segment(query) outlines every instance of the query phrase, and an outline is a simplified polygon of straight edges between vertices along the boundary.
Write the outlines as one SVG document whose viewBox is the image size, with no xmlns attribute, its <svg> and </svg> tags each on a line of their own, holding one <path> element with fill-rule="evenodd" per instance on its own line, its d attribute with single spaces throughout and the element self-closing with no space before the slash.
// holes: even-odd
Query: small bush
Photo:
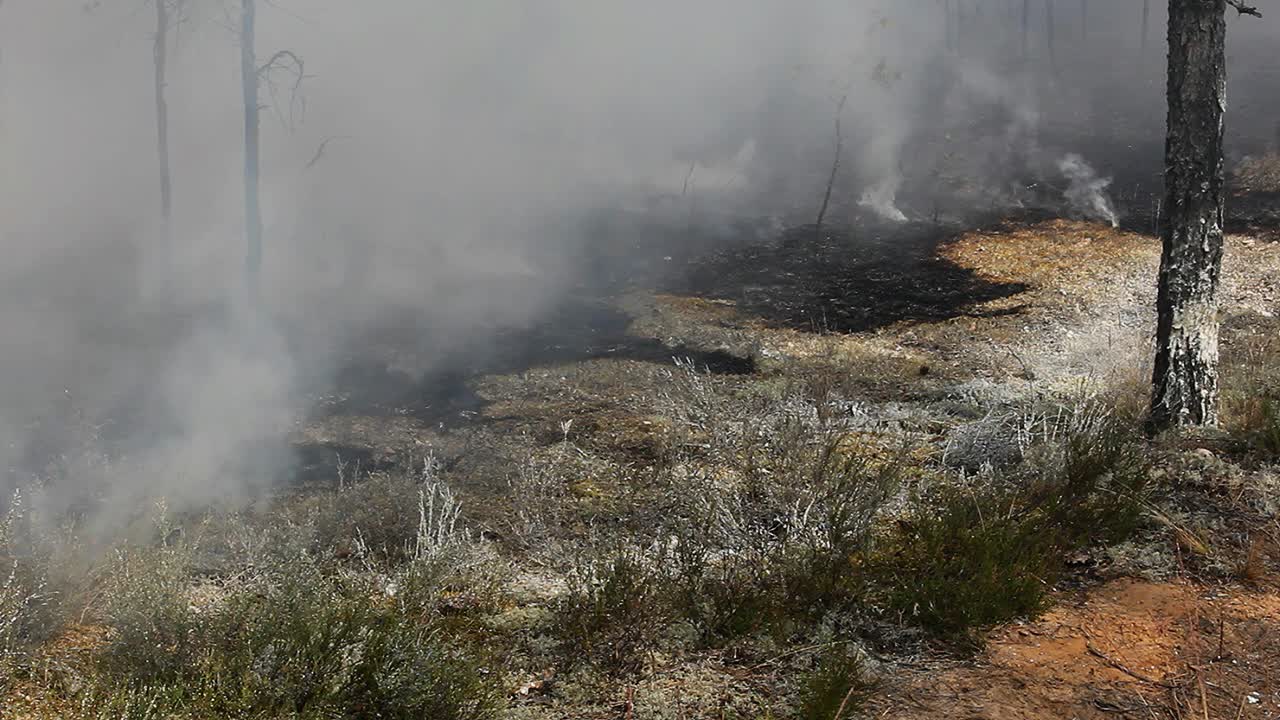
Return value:
<svg viewBox="0 0 1280 720">
<path fill-rule="evenodd" d="M 0 518 L 0 693 L 17 676 L 25 671 L 32 647 L 41 638 L 52 632 L 54 624 L 50 610 L 53 595 L 48 591 L 44 562 L 30 538 L 24 537 L 23 526 L 28 518 L 21 494 L 15 493 L 4 516 Z"/>
<path fill-rule="evenodd" d="M 995 497 L 979 498 L 953 489 L 932 503 L 934 508 L 920 510 L 899 525 L 899 535 L 874 562 L 871 569 L 878 584 L 886 589 L 886 604 L 937 636 L 963 640 L 970 629 L 1041 611 L 1059 560 L 1055 553 L 1053 534 L 1037 526 L 1035 520 L 1002 514 L 1002 502 Z"/>
<path fill-rule="evenodd" d="M 876 521 L 911 466 L 906 450 L 879 448 L 872 438 L 831 429 L 813 434 L 813 429 L 791 420 L 763 435 L 741 465 L 739 479 L 727 482 L 704 476 L 694 479 L 686 513 L 670 526 L 677 611 L 701 631 L 704 641 L 713 644 L 767 628 L 783 635 L 798 627 L 813 624 L 829 613 L 852 609 L 861 599 L 863 583 L 856 564 L 869 545 Z"/>
<path fill-rule="evenodd" d="M 399 473 L 355 479 L 335 492 L 323 494 L 311 499 L 307 509 L 314 513 L 314 549 L 319 552 L 335 551 L 341 555 L 355 554 L 355 542 L 358 538 L 365 550 L 384 560 L 392 562 L 403 560 L 412 547 L 417 527 L 417 500 L 421 479 L 414 474 Z"/>
<path fill-rule="evenodd" d="M 572 661 L 590 658 L 610 672 L 627 673 L 640 671 L 669 619 L 667 598 L 663 597 L 667 584 L 658 567 L 657 554 L 637 547 L 623 546 L 607 554 L 601 559 L 590 559 L 579 562 L 570 572 L 568 588 L 557 608 L 559 636 L 563 652 Z"/>
<path fill-rule="evenodd" d="M 1224 354 L 1221 396 L 1221 424 L 1243 453 L 1265 462 L 1272 462 L 1280 458 L 1280 360 L 1280 343 L 1271 332 L 1242 343 L 1241 349 L 1233 350 L 1229 348 Z"/>
<path fill-rule="evenodd" d="M 839 646 L 825 652 L 819 657 L 816 667 L 806 678 L 800 697 L 800 717 L 804 720 L 847 720 L 856 716 L 872 692 L 874 684 L 868 679 L 862 656 L 850 653 Z"/>
<path fill-rule="evenodd" d="M 254 559 L 246 572 L 193 593 L 189 561 L 194 549 L 182 536 L 170 546 L 120 552 L 107 593 L 104 617 L 111 630 L 110 641 L 97 655 L 95 681 L 85 700 L 90 710 L 138 718 L 161 717 L 431 718 L 470 720 L 490 717 L 495 713 L 497 693 L 480 668 L 477 649 L 443 620 L 444 593 L 473 568 L 465 563 L 472 548 L 458 524 L 458 506 L 445 486 L 423 485 L 416 501 L 417 528 L 406 550 L 408 561 L 385 572 L 377 572 L 370 552 L 356 550 L 369 563 L 358 569 L 332 555 L 305 551 L 309 543 L 285 542 L 296 551 L 286 554 L 263 553 L 251 537 L 247 548 Z"/>
<path fill-rule="evenodd" d="M 431 618 L 409 616 L 367 579 L 326 573 L 316 561 L 303 557 L 287 567 L 274 568 L 208 607 L 178 609 L 170 593 L 130 595 L 114 602 L 116 609 L 110 618 L 116 637 L 100 657 L 101 683 L 130 689 L 134 696 L 108 695 L 105 701 L 138 704 L 141 696 L 161 698 L 170 706 L 192 715 L 244 716 L 289 714 L 296 717 L 488 718 L 495 696 L 463 645 L 445 633 Z"/>
<path fill-rule="evenodd" d="M 945 487 L 916 503 L 916 509 L 899 522 L 897 532 L 875 556 L 871 567 L 888 605 L 934 634 L 952 639 L 971 639 L 970 630 L 1040 611 L 1068 552 L 1093 544 L 1124 539 L 1139 526 L 1148 473 L 1145 450 L 1136 421 L 1118 416 L 1093 398 L 1043 413 L 1034 424 L 1022 465 L 1005 474 L 978 476 L 979 483 L 965 481 Z"/>
</svg>

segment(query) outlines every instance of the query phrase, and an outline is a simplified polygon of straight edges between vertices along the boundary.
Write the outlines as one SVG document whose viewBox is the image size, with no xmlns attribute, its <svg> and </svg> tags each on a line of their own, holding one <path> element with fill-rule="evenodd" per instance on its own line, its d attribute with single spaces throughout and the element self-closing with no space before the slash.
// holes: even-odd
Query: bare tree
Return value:
<svg viewBox="0 0 1280 720">
<path fill-rule="evenodd" d="M 1218 294 L 1223 244 L 1224 194 L 1223 136 L 1226 100 L 1225 13 L 1228 4 L 1243 14 L 1259 14 L 1240 0 L 1169 0 L 1168 38 L 1169 42 L 1167 93 L 1168 112 L 1165 161 L 1166 211 L 1162 232 L 1162 255 L 1158 283 L 1156 348 L 1149 425 L 1154 432 L 1177 426 L 1216 425 L 1218 408 Z"/>
<path fill-rule="evenodd" d="M 1056 37 L 1055 16 L 1053 4 L 1053 0 L 1045 0 L 1045 11 L 1046 15 L 1045 24 L 1045 31 L 1048 54 L 1051 70 L 1056 72 Z"/>
<path fill-rule="evenodd" d="M 182 0 L 154 0 L 156 13 L 157 29 L 154 45 L 154 85 L 158 157 L 160 178 L 160 190 L 161 212 L 166 240 L 168 240 L 172 215 L 172 183 L 169 153 L 169 130 L 168 111 L 165 92 L 166 86 L 168 37 L 172 22 Z"/>
<path fill-rule="evenodd" d="M 245 265 L 247 290 L 251 298 L 256 300 L 258 296 L 263 253 L 263 228 L 260 197 L 260 87 L 264 78 L 269 80 L 272 72 L 279 69 L 288 69 L 295 77 L 291 92 L 291 106 L 296 99 L 299 88 L 304 78 L 304 66 L 300 57 L 288 50 L 277 51 L 266 63 L 259 66 L 256 59 L 256 0 L 241 0 L 240 39 L 244 126 L 244 174 L 246 256 Z"/>
<path fill-rule="evenodd" d="M 839 169 L 840 161 L 843 150 L 842 119 L 843 110 L 847 102 L 848 94 L 846 93 L 840 99 L 837 105 L 834 127 L 835 127 L 835 142 L 833 160 L 823 199 L 815 224 L 815 231 L 820 231 L 827 211 Z"/>
<path fill-rule="evenodd" d="M 256 28 L 256 0 L 242 0 L 240 40 L 244 123 L 244 190 L 245 194 L 246 282 L 249 293 L 256 298 L 258 291 L 262 260 L 262 224 L 260 202 L 260 129 L 259 76 L 255 52 Z"/>
<path fill-rule="evenodd" d="M 1029 45 L 1031 6 L 1031 0 L 1023 0 L 1022 6 L 1021 25 L 1021 45 L 1022 57 L 1025 61 L 1029 55 Z"/>
</svg>

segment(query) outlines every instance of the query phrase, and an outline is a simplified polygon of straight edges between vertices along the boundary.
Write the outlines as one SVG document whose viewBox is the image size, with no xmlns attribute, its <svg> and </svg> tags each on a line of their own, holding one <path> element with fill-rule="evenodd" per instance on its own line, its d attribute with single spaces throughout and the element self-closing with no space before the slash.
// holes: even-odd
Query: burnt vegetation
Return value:
<svg viewBox="0 0 1280 720">
<path fill-rule="evenodd" d="M 838 100 L 833 156 L 817 152 L 803 202 L 772 212 L 731 204 L 701 209 L 696 160 L 677 194 L 648 199 L 645 209 L 574 209 L 519 272 L 571 275 L 549 300 L 486 322 L 458 323 L 447 304 L 389 308 L 341 330 L 294 316 L 274 336 L 292 362 L 283 391 L 261 336 L 229 362 L 245 381 L 236 414 L 202 393 L 204 374 L 178 375 L 176 395 L 148 396 L 146 384 L 104 394 L 105 414 L 90 411 L 70 389 L 23 422 L 33 437 L 11 463 L 0 531 L 0 717 L 43 719 L 368 718 L 790 718 L 840 720 L 924 709 L 883 704 L 904 676 L 999 664 L 985 653 L 1005 626 L 1027 627 L 1061 604 L 1087 605 L 1096 589 L 1124 577 L 1275 597 L 1280 550 L 1280 321 L 1275 320 L 1280 155 L 1253 131 L 1233 140 L 1233 158 L 1182 137 L 1203 166 L 1166 195 L 1219 185 L 1192 206 L 1167 209 L 1157 148 L 1128 128 L 1094 142 L 1100 172 L 1056 148 L 1086 144 L 1078 118 L 1039 121 L 1028 159 L 980 143 L 997 126 L 1016 136 L 1018 123 L 998 113 L 937 113 L 908 136 L 891 183 L 857 175 L 872 146 L 842 114 L 859 95 Z M 237 3 L 246 125 L 246 296 L 253 334 L 271 323 L 259 188 L 259 87 L 275 68 L 305 77 L 301 57 L 284 50 L 260 67 L 252 43 L 259 3 Z M 1195 709 L 1210 717 L 1205 668 L 1280 666 L 1280 656 L 1232 650 L 1221 611 L 1216 656 L 1166 677 L 1148 677 L 1086 643 L 1088 655 L 1141 686 L 1142 712 L 1185 718 L 1192 676 L 1203 693 Z M 1017 61 L 1060 83 L 1070 59 L 1066 12 L 1031 1 L 1000 4 Z M 155 321 L 142 315 L 95 325 L 112 343 L 169 346 L 155 340 L 218 325 L 197 359 L 215 367 L 239 310 L 201 307 Z M 1153 332 L 1186 329 L 1156 287 L 1163 236 L 1165 271 L 1211 278 L 1190 294 L 1213 314 L 1185 350 L 1198 374 L 1189 381 L 1151 350 Z M 157 0 L 156 84 L 164 234 L 173 238 L 164 50 L 190 1 Z M 195 431 L 230 438 L 245 423 L 252 438 L 207 445 L 212 477 L 236 476 L 235 493 L 208 487 L 210 473 L 187 477 L 147 452 Z M 940 4 L 948 54 L 974 46 L 990 6 L 957 0 Z M 1191 245 L 1210 257 L 1168 257 L 1181 229 L 1217 211 L 1222 221 Z M 1126 715 L 1099 694 L 1053 701 Z M 902 77 L 881 61 L 870 74 L 886 94 Z M 213 424 L 192 429 L 189 406 L 212 407 Z M 176 350 L 139 361 L 148 373 L 178 357 Z M 1091 15 L 1082 1 L 1076 35 L 1083 43 Z M 1202 110 L 1189 90 L 1178 100 L 1180 113 Z M 1016 166 L 990 184 L 989 163 Z M 1189 402 L 1201 423 L 1174 422 Z M 1266 645 L 1271 621 L 1248 626 Z"/>
</svg>

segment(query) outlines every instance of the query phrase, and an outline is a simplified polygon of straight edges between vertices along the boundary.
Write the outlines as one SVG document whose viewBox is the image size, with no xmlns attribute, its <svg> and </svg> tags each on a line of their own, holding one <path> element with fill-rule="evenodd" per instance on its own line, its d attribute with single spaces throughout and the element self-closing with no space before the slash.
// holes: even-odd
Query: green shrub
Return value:
<svg viewBox="0 0 1280 720">
<path fill-rule="evenodd" d="M 953 640 L 964 639 L 970 629 L 1041 611 L 1059 560 L 1054 544 L 1054 533 L 1038 526 L 1035 520 L 1001 514 L 1002 503 L 996 498 L 977 498 L 954 490 L 937 499 L 937 509 L 922 509 L 899 525 L 899 534 L 870 565 L 877 584 L 884 588 L 886 605 L 932 633 Z"/>
<path fill-rule="evenodd" d="M 568 587 L 557 606 L 558 633 L 562 651 L 569 660 L 590 659 L 610 672 L 629 673 L 641 670 L 669 618 L 669 603 L 664 594 L 666 583 L 658 568 L 657 554 L 634 546 L 622 546 L 605 554 L 603 558 L 582 560 L 570 571 Z"/>
<path fill-rule="evenodd" d="M 877 519 L 912 464 L 906 449 L 883 449 L 860 435 L 828 429 L 815 435 L 802 426 L 788 422 L 768 435 L 744 462 L 737 482 L 700 477 L 691 487 L 686 513 L 672 522 L 668 532 L 674 540 L 669 561 L 676 612 L 698 628 L 705 643 L 716 644 L 766 629 L 780 636 L 815 623 L 830 613 L 853 610 L 861 601 L 865 584 L 857 565 L 868 548 Z"/>
<path fill-rule="evenodd" d="M 855 717 L 872 692 L 874 684 L 868 679 L 862 656 L 845 651 L 843 647 L 838 646 L 828 650 L 819 656 L 815 669 L 807 676 L 801 691 L 799 717 L 803 720 L 846 720 Z"/>
<path fill-rule="evenodd" d="M 498 693 L 481 669 L 478 648 L 443 619 L 441 594 L 480 564 L 468 565 L 471 547 L 456 524 L 457 505 L 443 485 L 429 484 L 416 493 L 417 528 L 406 547 L 407 561 L 378 573 L 373 552 L 356 550 L 368 563 L 357 570 L 330 554 L 308 553 L 310 527 L 303 527 L 297 540 L 274 537 L 295 550 L 289 553 L 266 552 L 253 536 L 247 538 L 248 569 L 233 577 L 193 587 L 189 561 L 196 549 L 182 537 L 170 546 L 121 551 L 112 572 L 103 615 L 111 631 L 109 642 L 97 653 L 94 680 L 85 702 L 91 711 L 133 717 L 439 718 L 443 720 L 477 720 L 494 715 Z"/>
<path fill-rule="evenodd" d="M 1119 417 L 1098 401 L 1088 400 L 1052 412 L 1043 417 L 1020 466 L 1006 475 L 979 477 L 984 482 L 951 484 L 917 502 L 915 509 L 899 522 L 896 534 L 874 555 L 870 569 L 887 605 L 936 635 L 952 639 L 972 639 L 970 630 L 1041 611 L 1069 552 L 1094 544 L 1124 539 L 1140 525 L 1148 475 L 1146 453 L 1139 427 L 1132 419 Z"/>
<path fill-rule="evenodd" d="M 325 572 L 317 562 L 302 557 L 287 567 L 275 568 L 206 608 L 178 611 L 169 592 L 120 597 L 110 618 L 115 638 L 100 657 L 101 683 L 153 693 L 186 713 L 222 716 L 353 717 L 471 719 L 491 716 L 496 696 L 463 643 L 445 633 L 431 618 L 408 615 L 378 587 L 364 579 Z"/>
</svg>

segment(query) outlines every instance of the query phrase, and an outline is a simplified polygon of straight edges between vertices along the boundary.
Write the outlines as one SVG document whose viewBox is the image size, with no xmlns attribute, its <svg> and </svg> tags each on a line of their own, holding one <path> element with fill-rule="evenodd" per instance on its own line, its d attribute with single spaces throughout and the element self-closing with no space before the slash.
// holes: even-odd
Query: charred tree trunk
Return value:
<svg viewBox="0 0 1280 720">
<path fill-rule="evenodd" d="M 843 151 L 842 120 L 842 115 L 848 96 L 844 94 L 838 103 L 835 121 L 835 143 L 833 161 L 821 206 L 815 224 L 815 234 L 821 230 L 829 205 L 835 182 L 837 178 L 841 156 Z"/>
<path fill-rule="evenodd" d="M 165 95 L 167 66 L 167 41 L 170 24 L 168 0 L 154 0 L 156 8 L 157 31 L 154 48 L 154 85 L 160 189 L 161 212 L 166 240 L 169 236 L 172 211 L 172 190 L 169 149 L 168 109 Z"/>
<path fill-rule="evenodd" d="M 246 276 L 247 289 L 252 297 L 256 298 L 262 261 L 262 226 L 259 189 L 260 180 L 259 139 L 260 132 L 259 103 L 259 75 L 255 54 L 256 0 L 242 0 L 241 57 L 244 121 L 244 186 L 245 194 Z"/>
<path fill-rule="evenodd" d="M 1169 0 L 1165 219 L 1161 234 L 1163 243 L 1157 303 L 1158 318 L 1150 422 L 1152 431 L 1178 426 L 1213 425 L 1217 422 L 1218 380 L 1218 293 L 1223 244 L 1224 182 L 1223 138 L 1226 95 L 1225 46 L 1225 0 Z"/>
</svg>

